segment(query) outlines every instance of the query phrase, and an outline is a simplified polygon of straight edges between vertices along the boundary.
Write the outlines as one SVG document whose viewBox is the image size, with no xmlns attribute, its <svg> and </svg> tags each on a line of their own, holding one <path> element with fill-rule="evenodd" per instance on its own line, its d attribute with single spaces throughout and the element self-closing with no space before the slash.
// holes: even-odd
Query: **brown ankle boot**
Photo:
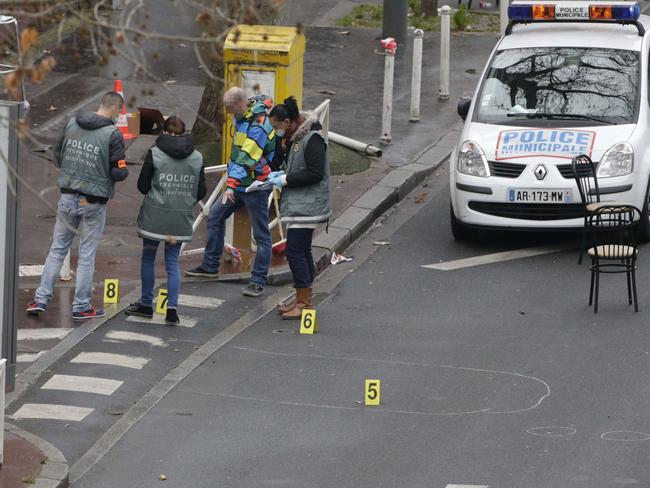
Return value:
<svg viewBox="0 0 650 488">
<path fill-rule="evenodd" d="M 281 315 L 289 311 L 294 308 L 297 302 L 297 296 L 296 294 L 289 302 L 283 303 L 278 304 L 277 308 L 277 312 Z"/>
<path fill-rule="evenodd" d="M 282 318 L 286 320 L 298 320 L 301 318 L 303 309 L 308 308 L 306 309 L 312 308 L 312 288 L 298 288 L 296 291 L 296 302 L 294 307 L 288 311 L 282 314 Z"/>
</svg>

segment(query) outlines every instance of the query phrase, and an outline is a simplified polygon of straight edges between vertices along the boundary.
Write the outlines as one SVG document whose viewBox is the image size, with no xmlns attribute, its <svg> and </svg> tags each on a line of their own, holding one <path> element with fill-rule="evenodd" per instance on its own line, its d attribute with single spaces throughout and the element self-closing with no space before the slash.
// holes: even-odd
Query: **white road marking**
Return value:
<svg viewBox="0 0 650 488">
<path fill-rule="evenodd" d="M 161 314 L 154 314 L 154 316 L 151 320 L 143 317 L 131 316 L 127 317 L 126 321 L 131 322 L 142 323 L 152 325 L 165 325 L 165 316 Z M 193 328 L 198 322 L 198 320 L 187 316 L 179 315 L 180 322 L 178 326 L 188 328 Z"/>
<path fill-rule="evenodd" d="M 20 408 L 12 417 L 14 419 L 48 419 L 53 420 L 76 421 L 76 422 L 84 420 L 95 409 L 65 405 L 47 404 L 23 404 Z"/>
<path fill-rule="evenodd" d="M 116 366 L 134 369 L 141 369 L 149 362 L 149 358 L 138 357 L 119 354 L 98 352 L 82 352 L 70 361 L 71 363 L 94 364 L 99 364 Z"/>
<path fill-rule="evenodd" d="M 470 485 L 462 484 L 464 485 L 454 484 L 449 484 L 445 487 L 448 488 L 489 488 L 489 486 L 487 485 Z"/>
<path fill-rule="evenodd" d="M 188 295 L 179 295 L 179 305 L 190 307 L 210 309 L 216 309 L 220 307 L 224 302 L 224 300 L 217 298 L 207 297 Z"/>
<path fill-rule="evenodd" d="M 30 363 L 34 362 L 44 355 L 47 351 L 39 351 L 41 352 L 33 353 L 23 353 L 17 354 L 17 362 L 20 363 Z"/>
<path fill-rule="evenodd" d="M 138 342 L 144 342 L 150 344 L 151 346 L 168 347 L 168 344 L 160 338 L 150 335 L 126 331 L 110 331 L 105 336 L 105 342 L 127 342 L 131 341 Z"/>
<path fill-rule="evenodd" d="M 545 246 L 514 250 L 478 256 L 421 266 L 425 268 L 443 271 L 449 271 L 488 264 L 513 260 L 547 254 L 560 252 L 575 248 L 575 245 L 558 245 L 554 246 Z"/>
<path fill-rule="evenodd" d="M 125 382 L 121 381 L 101 378 L 81 376 L 61 375 L 55 375 L 43 385 L 41 389 L 50 390 L 61 390 L 104 395 L 111 395 Z"/>
<path fill-rule="evenodd" d="M 17 334 L 17 341 L 32 340 L 53 340 L 55 339 L 60 340 L 66 337 L 74 329 L 70 328 L 40 328 L 36 329 L 18 329 Z"/>
<path fill-rule="evenodd" d="M 19 277 L 28 277 L 41 276 L 43 272 L 44 265 L 19 265 Z"/>
</svg>

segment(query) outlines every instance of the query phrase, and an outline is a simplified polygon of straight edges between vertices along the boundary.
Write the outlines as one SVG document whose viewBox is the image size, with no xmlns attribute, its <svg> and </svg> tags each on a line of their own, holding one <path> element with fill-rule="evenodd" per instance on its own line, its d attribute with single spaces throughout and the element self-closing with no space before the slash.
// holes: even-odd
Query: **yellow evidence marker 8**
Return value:
<svg viewBox="0 0 650 488">
<path fill-rule="evenodd" d="M 167 310 L 168 290 L 160 288 L 159 291 L 156 304 L 156 308 L 155 312 L 158 314 L 166 314 Z"/>
<path fill-rule="evenodd" d="M 104 304 L 117 304 L 119 301 L 119 280 L 115 279 L 104 279 Z"/>
<path fill-rule="evenodd" d="M 318 332 L 318 325 L 317 321 L 316 310 L 312 309 L 303 309 L 302 311 L 300 327 L 300 334 L 313 334 Z"/>
<path fill-rule="evenodd" d="M 375 406 L 380 405 L 380 379 L 366 379 L 365 381 L 364 404 L 367 406 Z"/>
</svg>

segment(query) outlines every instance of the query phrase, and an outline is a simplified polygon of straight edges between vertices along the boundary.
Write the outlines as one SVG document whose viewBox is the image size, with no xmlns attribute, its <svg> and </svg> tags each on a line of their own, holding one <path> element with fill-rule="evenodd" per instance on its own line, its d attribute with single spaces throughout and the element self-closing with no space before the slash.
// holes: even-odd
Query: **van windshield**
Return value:
<svg viewBox="0 0 650 488">
<path fill-rule="evenodd" d="M 636 123 L 639 101 L 640 59 L 638 51 L 600 48 L 551 47 L 547 48 L 524 48 L 503 50 L 496 53 L 487 72 L 476 105 L 475 121 L 489 124 L 535 126 L 550 126 L 619 124 Z"/>
</svg>

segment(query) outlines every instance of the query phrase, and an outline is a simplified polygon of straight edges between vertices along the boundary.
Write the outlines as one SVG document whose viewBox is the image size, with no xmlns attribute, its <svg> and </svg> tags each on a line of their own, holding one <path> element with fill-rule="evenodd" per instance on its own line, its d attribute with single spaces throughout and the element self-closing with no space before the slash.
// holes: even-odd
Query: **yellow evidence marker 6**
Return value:
<svg viewBox="0 0 650 488">
<path fill-rule="evenodd" d="M 317 321 L 316 310 L 312 309 L 303 309 L 302 311 L 300 327 L 300 334 L 313 334 L 318 332 L 318 326 Z"/>
<path fill-rule="evenodd" d="M 167 310 L 168 293 L 169 292 L 165 289 L 160 288 L 157 299 L 156 308 L 155 312 L 158 314 L 166 314 Z"/>
<path fill-rule="evenodd" d="M 366 406 L 375 406 L 380 405 L 380 379 L 366 379 L 365 383 L 364 402 Z"/>
<path fill-rule="evenodd" d="M 119 280 L 115 279 L 104 279 L 104 304 L 117 304 L 119 301 Z"/>
</svg>

